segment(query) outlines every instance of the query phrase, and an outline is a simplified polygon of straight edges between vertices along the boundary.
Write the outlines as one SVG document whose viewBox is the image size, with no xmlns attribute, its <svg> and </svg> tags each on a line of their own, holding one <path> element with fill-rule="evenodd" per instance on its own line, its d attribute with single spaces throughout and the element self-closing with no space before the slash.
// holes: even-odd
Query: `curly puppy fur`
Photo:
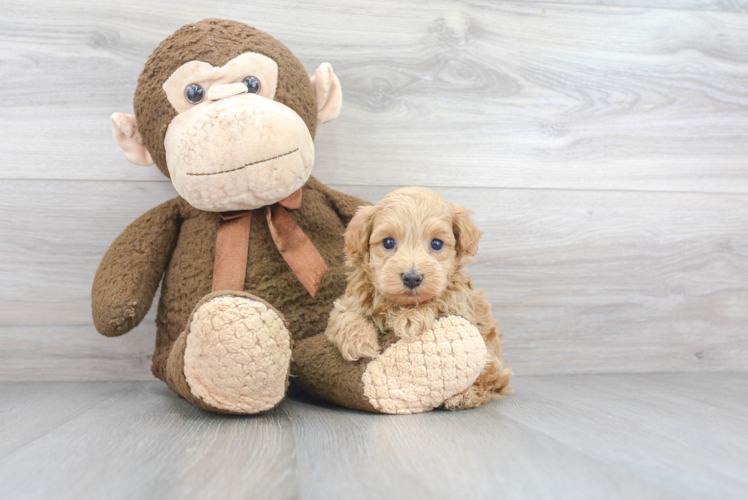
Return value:
<svg viewBox="0 0 748 500">
<path fill-rule="evenodd" d="M 346 293 L 336 301 L 329 319 L 326 336 L 339 350 L 346 360 L 353 361 L 363 358 L 375 358 L 380 352 L 380 341 L 385 344 L 388 338 L 412 339 L 431 326 L 437 318 L 449 315 L 462 316 L 476 326 L 485 340 L 488 350 L 488 358 L 486 367 L 473 386 L 449 399 L 441 407 L 445 409 L 464 409 L 479 406 L 511 390 L 509 383 L 512 371 L 503 367 L 501 335 L 491 314 L 491 307 L 482 290 L 475 291 L 465 267 L 477 252 L 481 234 L 465 208 L 447 202 L 433 191 L 425 188 L 403 188 L 392 192 L 376 205 L 359 208 L 345 232 L 346 263 L 353 269 L 349 274 Z M 414 274 L 420 278 L 417 287 L 406 286 L 405 274 Z M 431 246 L 434 239 L 442 241 L 442 249 L 436 250 Z M 395 246 L 389 249 L 382 244 L 388 239 L 394 240 Z"/>
</svg>

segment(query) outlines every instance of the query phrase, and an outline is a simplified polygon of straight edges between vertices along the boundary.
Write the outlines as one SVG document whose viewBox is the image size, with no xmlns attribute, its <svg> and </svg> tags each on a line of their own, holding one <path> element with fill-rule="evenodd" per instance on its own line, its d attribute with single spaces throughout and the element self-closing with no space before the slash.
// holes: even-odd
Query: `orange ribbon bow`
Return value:
<svg viewBox="0 0 748 500">
<path fill-rule="evenodd" d="M 276 246 L 291 269 L 313 298 L 316 294 L 319 286 L 328 269 L 326 263 L 311 241 L 291 217 L 286 209 L 292 210 L 301 207 L 302 190 L 300 189 L 288 197 L 270 206 L 263 207 L 271 235 Z M 246 274 L 252 211 L 222 212 L 216 244 L 212 291 L 235 290 L 243 291 Z"/>
</svg>

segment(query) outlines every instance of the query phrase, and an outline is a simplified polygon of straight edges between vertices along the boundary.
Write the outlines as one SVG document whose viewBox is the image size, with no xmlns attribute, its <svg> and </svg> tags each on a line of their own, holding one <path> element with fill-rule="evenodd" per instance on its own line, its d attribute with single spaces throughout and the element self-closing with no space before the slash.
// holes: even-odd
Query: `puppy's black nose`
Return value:
<svg viewBox="0 0 748 500">
<path fill-rule="evenodd" d="M 413 289 L 419 286 L 423 280 L 423 276 L 412 271 L 409 272 L 402 275 L 402 280 L 406 287 Z"/>
</svg>

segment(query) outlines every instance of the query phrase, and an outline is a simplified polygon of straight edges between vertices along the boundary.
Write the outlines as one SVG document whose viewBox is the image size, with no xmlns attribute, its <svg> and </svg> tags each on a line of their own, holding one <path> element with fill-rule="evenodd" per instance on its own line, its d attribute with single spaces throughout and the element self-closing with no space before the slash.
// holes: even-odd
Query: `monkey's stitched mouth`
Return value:
<svg viewBox="0 0 748 500">
<path fill-rule="evenodd" d="M 229 173 L 238 171 L 246 168 L 250 166 L 274 160 L 283 157 L 290 155 L 298 151 L 298 148 L 295 149 L 282 154 L 277 155 L 273 157 L 249 163 L 243 166 L 232 169 L 215 172 L 202 173 L 192 172 L 187 172 L 186 175 L 193 176 L 208 176 Z"/>
</svg>

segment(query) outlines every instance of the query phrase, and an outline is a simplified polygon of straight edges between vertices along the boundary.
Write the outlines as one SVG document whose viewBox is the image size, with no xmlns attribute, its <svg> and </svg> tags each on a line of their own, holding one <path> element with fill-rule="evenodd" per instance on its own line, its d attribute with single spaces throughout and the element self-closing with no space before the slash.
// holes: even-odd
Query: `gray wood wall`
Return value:
<svg viewBox="0 0 748 500">
<path fill-rule="evenodd" d="M 234 18 L 259 27 L 287 43 L 311 72 L 324 60 L 332 63 L 344 87 L 344 112 L 318 131 L 316 177 L 339 189 L 375 202 L 392 189 L 406 185 L 426 185 L 472 209 L 485 235 L 472 273 L 477 286 L 486 288 L 505 336 L 506 361 L 518 374 L 746 370 L 748 361 L 748 0 L 612 0 L 557 3 L 443 0 L 306 2 L 285 0 L 242 2 L 117 0 L 119 1 L 0 1 L 0 379 L 148 379 L 155 329 L 153 312 L 134 332 L 117 339 L 100 338 L 91 325 L 89 295 L 93 274 L 108 245 L 138 214 L 175 195 L 171 184 L 154 169 L 129 165 L 111 138 L 109 115 L 114 111 L 131 112 L 136 79 L 148 55 L 162 39 L 183 24 L 208 17 Z"/>
</svg>

